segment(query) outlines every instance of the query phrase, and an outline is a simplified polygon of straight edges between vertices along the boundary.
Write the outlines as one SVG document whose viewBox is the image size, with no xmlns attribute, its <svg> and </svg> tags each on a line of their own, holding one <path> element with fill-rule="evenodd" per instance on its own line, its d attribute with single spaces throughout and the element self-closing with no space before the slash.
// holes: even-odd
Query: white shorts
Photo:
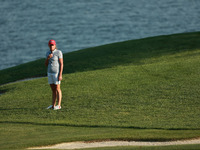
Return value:
<svg viewBox="0 0 200 150">
<path fill-rule="evenodd" d="M 58 73 L 48 73 L 48 83 L 51 84 L 59 84 L 62 82 L 58 80 Z"/>
</svg>

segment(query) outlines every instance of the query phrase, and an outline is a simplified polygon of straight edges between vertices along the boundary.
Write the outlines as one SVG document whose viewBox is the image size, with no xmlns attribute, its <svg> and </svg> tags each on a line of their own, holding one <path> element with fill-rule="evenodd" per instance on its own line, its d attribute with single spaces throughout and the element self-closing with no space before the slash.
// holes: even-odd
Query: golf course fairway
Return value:
<svg viewBox="0 0 200 150">
<path fill-rule="evenodd" d="M 24 149 L 31 147 L 50 145 L 66 142 L 83 141 L 104 141 L 108 140 L 135 141 L 169 141 L 200 138 L 200 66 L 200 32 L 195 32 L 152 37 L 136 40 L 125 41 L 81 50 L 64 54 L 64 72 L 61 87 L 63 95 L 62 104 L 62 109 L 57 111 L 45 109 L 51 104 L 51 91 L 47 81 L 46 72 L 46 68 L 44 64 L 44 58 L 14 67 L 6 69 L 0 71 L 0 100 L 1 104 L 0 109 L 0 149 Z M 45 77 L 27 81 L 15 82 L 15 81 L 37 77 Z M 199 145 L 184 146 L 189 149 L 198 149 Z M 163 149 L 177 149 L 181 147 L 174 146 L 172 147 L 163 147 Z M 145 149 L 159 149 L 150 147 Z M 135 147 L 127 147 L 128 150 Z"/>
</svg>

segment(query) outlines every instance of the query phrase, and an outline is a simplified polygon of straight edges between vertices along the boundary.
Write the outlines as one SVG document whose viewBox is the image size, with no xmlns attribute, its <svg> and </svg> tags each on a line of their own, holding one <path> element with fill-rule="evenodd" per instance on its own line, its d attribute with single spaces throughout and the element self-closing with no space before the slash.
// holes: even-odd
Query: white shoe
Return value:
<svg viewBox="0 0 200 150">
<path fill-rule="evenodd" d="M 45 109 L 52 109 L 53 107 L 53 105 L 50 105 L 50 106 Z"/>
<path fill-rule="evenodd" d="M 61 109 L 61 106 L 58 105 L 54 107 L 54 110 L 58 110 Z"/>
</svg>

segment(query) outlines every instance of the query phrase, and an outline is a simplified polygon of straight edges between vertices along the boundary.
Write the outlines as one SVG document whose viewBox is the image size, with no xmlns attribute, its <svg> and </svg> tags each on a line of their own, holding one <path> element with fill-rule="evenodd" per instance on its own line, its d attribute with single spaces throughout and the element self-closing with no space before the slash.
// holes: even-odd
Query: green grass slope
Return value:
<svg viewBox="0 0 200 150">
<path fill-rule="evenodd" d="M 90 48 L 70 53 L 64 54 L 64 73 L 72 73 L 99 69 L 110 68 L 114 66 L 132 64 L 136 65 L 140 65 L 146 59 L 154 57 L 158 57 L 163 55 L 167 55 L 181 52 L 189 50 L 194 50 L 200 48 L 200 44 L 199 40 L 200 32 L 193 33 L 188 33 L 171 35 L 165 36 L 161 36 L 129 41 L 122 42 L 100 46 L 98 47 Z M 14 67 L 2 70 L 0 70 L 0 85 L 10 82 L 16 81 L 22 79 L 33 77 L 37 77 L 46 76 L 46 68 L 44 64 L 45 59 L 39 59 L 39 60 L 31 62 Z"/>
<path fill-rule="evenodd" d="M 61 86 L 63 94 L 62 109 L 58 111 L 44 109 L 51 104 L 51 92 L 46 78 L 44 78 L 16 83 L 1 85 L 0 90 L 3 94 L 0 97 L 1 106 L 0 107 L 0 128 L 1 132 L 0 141 L 1 148 L 25 147 L 52 144 L 65 141 L 119 139 L 126 140 L 158 140 L 160 141 L 200 137 L 200 92 L 199 88 L 200 78 L 199 79 L 200 70 L 199 66 L 200 60 L 200 43 L 198 40 L 200 36 L 199 32 L 195 33 L 190 33 L 156 37 L 117 43 L 91 48 L 70 53 L 64 55 L 64 67 L 65 72 Z M 0 71 L 1 76 L 0 83 L 3 84 L 10 81 L 26 78 L 45 75 L 44 58 L 36 61 Z"/>
</svg>

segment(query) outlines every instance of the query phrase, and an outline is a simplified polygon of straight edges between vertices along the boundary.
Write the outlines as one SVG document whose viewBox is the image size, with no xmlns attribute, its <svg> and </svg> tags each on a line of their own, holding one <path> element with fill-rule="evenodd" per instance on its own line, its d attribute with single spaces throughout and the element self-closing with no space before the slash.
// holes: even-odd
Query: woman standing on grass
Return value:
<svg viewBox="0 0 200 150">
<path fill-rule="evenodd" d="M 61 51 L 56 49 L 56 44 L 55 40 L 50 40 L 48 44 L 48 45 L 50 49 L 46 54 L 46 59 L 45 64 L 48 68 L 47 70 L 48 78 L 48 82 L 50 85 L 52 92 L 52 105 L 51 105 L 46 109 L 52 109 L 56 110 L 61 109 L 61 106 L 62 94 L 60 86 L 62 78 L 63 66 L 63 55 Z M 58 102 L 57 106 L 56 104 L 56 98 Z"/>
</svg>

